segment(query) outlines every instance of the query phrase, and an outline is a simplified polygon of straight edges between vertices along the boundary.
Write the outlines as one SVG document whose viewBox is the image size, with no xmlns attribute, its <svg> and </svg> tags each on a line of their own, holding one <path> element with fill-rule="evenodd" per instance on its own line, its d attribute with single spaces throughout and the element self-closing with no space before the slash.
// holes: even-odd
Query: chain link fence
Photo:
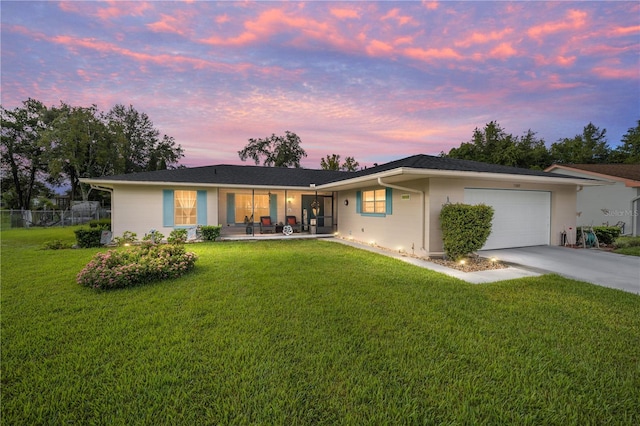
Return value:
<svg viewBox="0 0 640 426">
<path fill-rule="evenodd" d="M 110 210 L 105 209 L 101 207 L 92 205 L 87 205 L 64 210 L 0 210 L 0 222 L 2 229 L 17 228 L 42 227 L 65 226 L 82 225 L 92 220 L 110 218 L 111 214 Z"/>
</svg>

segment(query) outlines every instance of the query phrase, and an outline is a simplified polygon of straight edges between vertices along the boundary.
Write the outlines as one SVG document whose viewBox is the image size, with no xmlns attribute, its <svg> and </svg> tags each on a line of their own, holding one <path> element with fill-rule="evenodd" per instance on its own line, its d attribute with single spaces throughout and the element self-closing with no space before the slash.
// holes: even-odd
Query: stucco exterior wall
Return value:
<svg viewBox="0 0 640 426">
<path fill-rule="evenodd" d="M 574 185 L 556 185 L 529 183 L 516 183 L 505 181 L 500 181 L 460 179 L 452 179 L 432 178 L 429 185 L 430 201 L 430 242 L 429 246 L 431 254 L 442 254 L 442 235 L 440 230 L 439 215 L 442 205 L 448 200 L 452 203 L 464 203 L 464 188 L 476 188 L 542 191 L 551 191 L 551 216 L 550 245 L 560 245 L 560 233 L 566 229 L 571 228 L 575 229 L 576 223 L 576 212 L 575 208 L 576 196 L 576 189 Z"/>
<path fill-rule="evenodd" d="M 129 185 L 114 185 L 112 204 L 112 231 L 114 236 L 120 236 L 126 231 L 135 232 L 140 239 L 153 228 L 168 237 L 173 227 L 163 227 L 163 189 L 198 190 L 207 190 L 207 225 L 218 225 L 218 197 L 216 188 L 188 187 L 181 187 L 177 188 L 157 186 Z"/>
<path fill-rule="evenodd" d="M 370 217 L 356 213 L 356 190 L 339 192 L 338 208 L 340 221 L 338 229 L 340 236 L 367 243 L 375 244 L 389 249 L 424 255 L 439 255 L 443 253 L 439 216 L 442 206 L 446 203 L 464 203 L 464 188 L 511 189 L 545 191 L 551 192 L 551 218 L 550 245 L 560 245 L 560 233 L 570 227 L 575 229 L 576 221 L 576 190 L 574 185 L 556 185 L 499 181 L 443 178 L 430 178 L 418 181 L 404 182 L 399 185 L 424 191 L 424 201 L 425 215 L 423 229 L 421 213 L 421 198 L 420 194 L 393 189 L 393 214 L 385 217 Z M 410 200 L 402 200 L 402 194 L 410 194 Z M 424 251 L 420 251 L 424 234 Z M 349 200 L 349 206 L 342 204 L 345 199 Z M 375 189 L 377 187 L 361 188 L 361 190 Z"/>
<path fill-rule="evenodd" d="M 342 237 L 369 244 L 375 244 L 392 250 L 418 254 L 423 253 L 423 231 L 427 227 L 422 225 L 422 208 L 423 196 L 419 193 L 394 189 L 392 191 L 392 214 L 382 217 L 364 215 L 356 212 L 356 190 L 341 191 L 337 198 L 338 220 L 338 233 Z M 418 182 L 403 182 L 401 186 L 424 191 L 425 180 Z M 379 189 L 379 186 L 363 187 L 362 190 Z M 348 200 L 349 204 L 345 207 L 344 200 Z"/>
</svg>

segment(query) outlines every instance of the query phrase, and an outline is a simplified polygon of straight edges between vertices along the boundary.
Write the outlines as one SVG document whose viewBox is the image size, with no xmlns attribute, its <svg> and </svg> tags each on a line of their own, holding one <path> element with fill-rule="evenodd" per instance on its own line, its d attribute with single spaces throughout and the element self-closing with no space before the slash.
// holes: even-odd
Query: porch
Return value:
<svg viewBox="0 0 640 426">
<path fill-rule="evenodd" d="M 333 193 L 329 192 L 305 191 L 289 189 L 280 189 L 268 190 L 262 189 L 220 188 L 218 196 L 218 212 L 219 222 L 222 226 L 221 231 L 221 239 L 253 239 L 258 236 L 265 237 L 288 237 L 283 234 L 283 227 L 293 220 L 295 224 L 293 228 L 295 232 L 288 238 L 301 236 L 332 235 L 337 231 L 336 210 Z M 270 223 L 265 227 L 262 222 L 263 218 Z"/>
</svg>

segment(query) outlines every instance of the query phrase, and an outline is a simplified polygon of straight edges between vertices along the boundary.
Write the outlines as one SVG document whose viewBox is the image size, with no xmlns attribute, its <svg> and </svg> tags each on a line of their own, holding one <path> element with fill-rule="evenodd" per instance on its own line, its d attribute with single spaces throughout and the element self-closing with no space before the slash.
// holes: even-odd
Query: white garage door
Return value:
<svg viewBox="0 0 640 426">
<path fill-rule="evenodd" d="M 494 207 L 494 216 L 492 224 L 492 232 L 483 249 L 490 249 L 544 245 L 548 245 L 550 241 L 550 216 L 551 196 L 550 192 L 542 191 L 475 189 L 467 188 L 465 192 L 465 204 L 478 204 L 482 203 Z"/>
</svg>

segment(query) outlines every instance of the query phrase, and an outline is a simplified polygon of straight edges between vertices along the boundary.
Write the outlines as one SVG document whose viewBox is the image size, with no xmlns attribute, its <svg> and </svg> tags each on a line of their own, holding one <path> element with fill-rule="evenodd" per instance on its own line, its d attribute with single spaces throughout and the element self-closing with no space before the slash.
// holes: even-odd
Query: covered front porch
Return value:
<svg viewBox="0 0 640 426">
<path fill-rule="evenodd" d="M 222 226 L 221 231 L 221 237 L 225 239 L 261 236 L 283 236 L 283 230 L 286 225 L 292 225 L 293 235 L 332 235 L 337 229 L 335 198 L 333 192 L 305 191 L 297 189 L 259 189 L 237 188 L 220 188 L 218 195 L 218 212 L 219 222 Z"/>
</svg>

